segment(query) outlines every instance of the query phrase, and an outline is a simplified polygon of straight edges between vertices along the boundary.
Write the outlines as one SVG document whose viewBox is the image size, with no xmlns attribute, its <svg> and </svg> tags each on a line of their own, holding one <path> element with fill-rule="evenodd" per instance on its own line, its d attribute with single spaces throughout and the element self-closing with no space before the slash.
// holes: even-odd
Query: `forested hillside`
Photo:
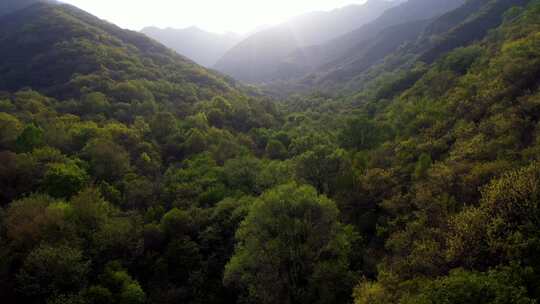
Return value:
<svg viewBox="0 0 540 304">
<path fill-rule="evenodd" d="M 364 77 L 373 77 L 373 70 L 384 70 L 391 71 L 401 64 L 408 68 L 417 61 L 431 63 L 447 52 L 455 48 L 468 45 L 468 44 L 484 37 L 488 31 L 502 24 L 504 12 L 515 5 L 524 5 L 529 0 L 469 0 L 464 5 L 437 18 L 407 23 L 386 29 L 375 38 L 368 41 L 362 45 L 352 49 L 349 54 L 337 60 L 327 64 L 311 75 L 304 82 L 311 89 L 316 88 L 325 89 L 330 92 L 346 90 L 348 85 L 350 92 L 358 90 L 358 86 L 369 82 Z"/>
<path fill-rule="evenodd" d="M 229 93 L 233 91 L 230 84 L 220 76 L 207 71 L 185 58 L 178 55 L 141 34 L 124 30 L 68 5 L 54 5 L 40 2 L 36 4 L 0 19 L 0 56 L 2 60 L 0 64 L 0 90 L 15 91 L 28 86 L 52 96 L 65 99 L 80 96 L 81 92 L 96 90 L 112 95 L 116 94 L 119 101 L 129 102 L 129 99 L 122 100 L 122 95 L 129 94 L 129 90 L 142 95 L 144 90 L 161 91 L 158 98 L 167 99 L 181 98 L 185 101 L 211 96 L 216 93 Z M 146 100 L 138 98 L 140 102 Z"/>
<path fill-rule="evenodd" d="M 72 304 L 215 303 L 308 304 L 386 304 L 537 303 L 540 298 L 540 121 L 540 0 L 470 0 L 440 16 L 383 31 L 369 46 L 380 51 L 357 53 L 356 59 L 377 57 L 376 63 L 358 70 L 354 60 L 333 77 L 312 79 L 314 88 L 332 88 L 332 93 L 297 94 L 281 101 L 258 95 L 228 78 L 205 69 L 140 34 L 123 30 L 71 6 L 39 3 L 0 18 L 0 280 L 1 303 Z M 391 41 L 408 37 L 406 43 Z"/>
<path fill-rule="evenodd" d="M 363 278 L 354 290 L 355 303 L 535 303 L 538 298 L 537 232 L 539 223 L 534 219 L 537 215 L 538 159 L 538 94 L 540 74 L 540 1 L 521 1 L 507 2 L 488 1 L 474 9 L 481 9 L 453 28 L 454 36 L 447 36 L 453 41 L 471 41 L 469 37 L 483 31 L 476 18 L 491 13 L 490 23 L 502 17 L 502 25 L 485 36 L 482 40 L 458 47 L 447 53 L 438 48 L 436 57 L 424 56 L 434 51 L 418 53 L 416 58 L 432 60 L 418 61 L 409 68 L 392 65 L 403 53 L 398 52 L 387 59 L 386 64 L 371 70 L 371 76 L 364 79 L 365 89 L 358 94 L 337 99 L 322 95 L 300 98 L 289 105 L 314 126 L 333 124 L 338 131 L 330 135 L 336 145 L 348 150 L 353 179 L 348 190 L 332 188 L 327 192 L 338 204 L 346 223 L 352 223 L 364 234 Z M 451 16 L 460 16 L 459 10 L 437 21 L 439 30 Z M 501 5 L 514 8 L 500 10 Z M 336 115 L 343 120 L 335 124 Z"/>
<path fill-rule="evenodd" d="M 280 118 L 274 104 L 249 97 L 228 80 L 193 63 L 140 34 L 120 29 L 71 6 L 38 3 L 0 19 L 0 178 L 0 295 L 3 303 L 126 303 L 229 302 L 237 296 L 222 286 L 222 271 L 231 254 L 235 227 L 243 212 L 233 216 L 232 211 L 240 207 L 233 198 L 218 204 L 227 197 L 238 197 L 244 187 L 241 170 L 246 156 L 252 154 L 254 144 L 248 132 L 253 129 L 274 127 Z"/>
</svg>

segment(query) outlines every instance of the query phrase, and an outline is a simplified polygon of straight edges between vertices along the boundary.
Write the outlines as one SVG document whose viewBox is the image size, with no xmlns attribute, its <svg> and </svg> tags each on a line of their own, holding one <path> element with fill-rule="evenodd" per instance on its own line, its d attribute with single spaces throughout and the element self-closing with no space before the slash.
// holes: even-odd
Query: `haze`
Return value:
<svg viewBox="0 0 540 304">
<path fill-rule="evenodd" d="M 69 3 L 127 29 L 138 30 L 146 26 L 168 27 L 181 28 L 192 26 L 196 26 L 209 31 L 221 33 L 226 32 L 246 33 L 264 25 L 276 24 L 296 15 L 319 10 L 329 10 L 351 4 L 361 4 L 366 0 L 274 0 L 270 1 L 242 0 L 201 0 L 193 1 L 155 0 L 151 1 L 131 0 L 63 0 L 63 2 Z"/>
</svg>

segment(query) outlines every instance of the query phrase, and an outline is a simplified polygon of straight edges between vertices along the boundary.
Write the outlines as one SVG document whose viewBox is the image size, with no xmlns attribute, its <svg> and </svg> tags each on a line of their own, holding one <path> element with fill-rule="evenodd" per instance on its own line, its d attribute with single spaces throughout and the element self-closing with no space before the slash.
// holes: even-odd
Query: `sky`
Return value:
<svg viewBox="0 0 540 304">
<path fill-rule="evenodd" d="M 246 33 L 261 27 L 276 24 L 298 15 L 312 11 L 329 10 L 351 4 L 361 4 L 366 0 L 188 0 L 65 0 L 61 1 L 72 4 L 101 18 L 125 28 L 138 31 L 147 26 L 182 28 L 195 26 L 208 31 L 221 33 L 225 32 Z"/>
</svg>

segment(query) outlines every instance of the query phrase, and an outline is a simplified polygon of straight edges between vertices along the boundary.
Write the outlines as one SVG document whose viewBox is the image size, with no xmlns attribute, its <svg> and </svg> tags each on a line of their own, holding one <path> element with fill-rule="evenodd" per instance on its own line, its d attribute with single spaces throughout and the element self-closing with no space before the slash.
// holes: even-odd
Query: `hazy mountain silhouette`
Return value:
<svg viewBox="0 0 540 304">
<path fill-rule="evenodd" d="M 312 59 L 319 55 L 319 67 L 298 80 L 278 81 L 267 85 L 267 90 L 276 94 L 296 93 L 316 89 L 322 91 L 338 91 L 343 92 L 345 88 L 351 91 L 355 91 L 362 87 L 362 83 L 371 78 L 370 73 L 380 65 L 380 69 L 395 68 L 404 65 L 405 69 L 410 68 L 406 65 L 413 60 L 417 60 L 427 63 L 431 63 L 449 51 L 468 44 L 485 36 L 488 31 L 500 25 L 502 21 L 503 12 L 515 5 L 523 5 L 527 0 L 469 0 L 458 7 L 443 14 L 430 19 L 415 20 L 391 26 L 384 29 L 373 35 L 366 28 L 375 27 L 372 23 L 356 31 L 356 45 L 343 52 L 340 47 L 352 41 L 340 38 L 317 48 L 310 48 L 299 51 L 295 58 L 289 60 L 302 60 L 302 56 Z M 424 0 L 410 0 L 408 3 L 390 10 L 381 17 L 391 21 L 390 15 L 406 12 L 407 6 L 413 4 L 410 8 L 417 6 Z M 348 37 L 353 37 L 351 32 Z"/>
<path fill-rule="evenodd" d="M 215 68 L 240 80 L 253 83 L 262 82 L 284 77 L 292 77 L 303 72 L 302 67 L 297 67 L 297 62 L 286 62 L 286 58 L 296 49 L 308 46 L 321 44 L 340 36 L 376 19 L 385 11 L 397 3 L 383 0 L 370 0 L 362 5 L 353 5 L 327 12 L 315 12 L 294 18 L 280 25 L 255 33 L 241 42 L 224 55 L 215 66 Z"/>
<path fill-rule="evenodd" d="M 388 10 L 374 21 L 320 46 L 316 46 L 309 49 L 298 50 L 290 60 L 299 62 L 304 61 L 308 58 L 310 66 L 315 67 L 319 72 L 340 70 L 339 75 L 353 76 L 358 71 L 364 70 L 393 51 L 406 41 L 416 38 L 421 33 L 434 17 L 438 17 L 459 7 L 464 4 L 465 0 L 410 0 Z M 344 70 L 349 71 L 344 74 Z"/>
<path fill-rule="evenodd" d="M 176 29 L 170 28 L 162 29 L 155 27 L 146 27 L 141 32 L 183 55 L 204 66 L 208 67 L 214 65 L 225 53 L 242 39 L 241 35 L 233 33 L 218 34 L 205 31 L 196 27 L 191 27 L 183 29 Z"/>
</svg>

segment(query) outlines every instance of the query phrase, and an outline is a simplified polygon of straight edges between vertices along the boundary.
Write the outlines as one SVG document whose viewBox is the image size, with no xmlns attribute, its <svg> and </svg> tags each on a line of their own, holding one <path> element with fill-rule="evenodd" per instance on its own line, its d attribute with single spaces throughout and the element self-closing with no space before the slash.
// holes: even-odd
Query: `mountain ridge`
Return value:
<svg viewBox="0 0 540 304">
<path fill-rule="evenodd" d="M 122 29 L 114 25 L 93 16 L 68 4 L 37 3 L 0 19 L 0 40 L 4 46 L 0 50 L 0 54 L 4 59 L 0 69 L 3 74 L 0 84 L 0 89 L 13 90 L 28 86 L 38 89 L 45 89 L 47 94 L 65 96 L 81 94 L 78 82 L 95 75 L 109 80 L 104 82 L 102 90 L 110 90 L 109 86 L 115 82 L 133 80 L 144 80 L 153 81 L 158 77 L 169 82 L 177 82 L 186 85 L 198 82 L 211 88 L 225 91 L 234 91 L 232 81 L 212 72 L 203 69 L 185 57 L 176 54 L 171 50 L 139 33 Z M 20 25 L 33 18 L 34 27 Z M 128 69 L 131 75 L 118 73 L 118 69 Z M 42 53 L 37 50 L 49 50 Z M 58 21 L 54 25 L 51 20 Z M 54 34 L 61 31 L 62 35 Z"/>
<path fill-rule="evenodd" d="M 371 0 L 362 5 L 349 6 L 343 9 L 317 14 L 316 18 L 311 19 L 312 15 L 297 18 L 283 24 L 256 33 L 247 38 L 226 53 L 213 68 L 243 81 L 256 82 L 272 78 L 281 65 L 288 70 L 290 62 L 285 62 L 288 55 L 298 48 L 319 44 L 339 36 L 373 20 L 396 3 L 382 0 Z"/>
</svg>

